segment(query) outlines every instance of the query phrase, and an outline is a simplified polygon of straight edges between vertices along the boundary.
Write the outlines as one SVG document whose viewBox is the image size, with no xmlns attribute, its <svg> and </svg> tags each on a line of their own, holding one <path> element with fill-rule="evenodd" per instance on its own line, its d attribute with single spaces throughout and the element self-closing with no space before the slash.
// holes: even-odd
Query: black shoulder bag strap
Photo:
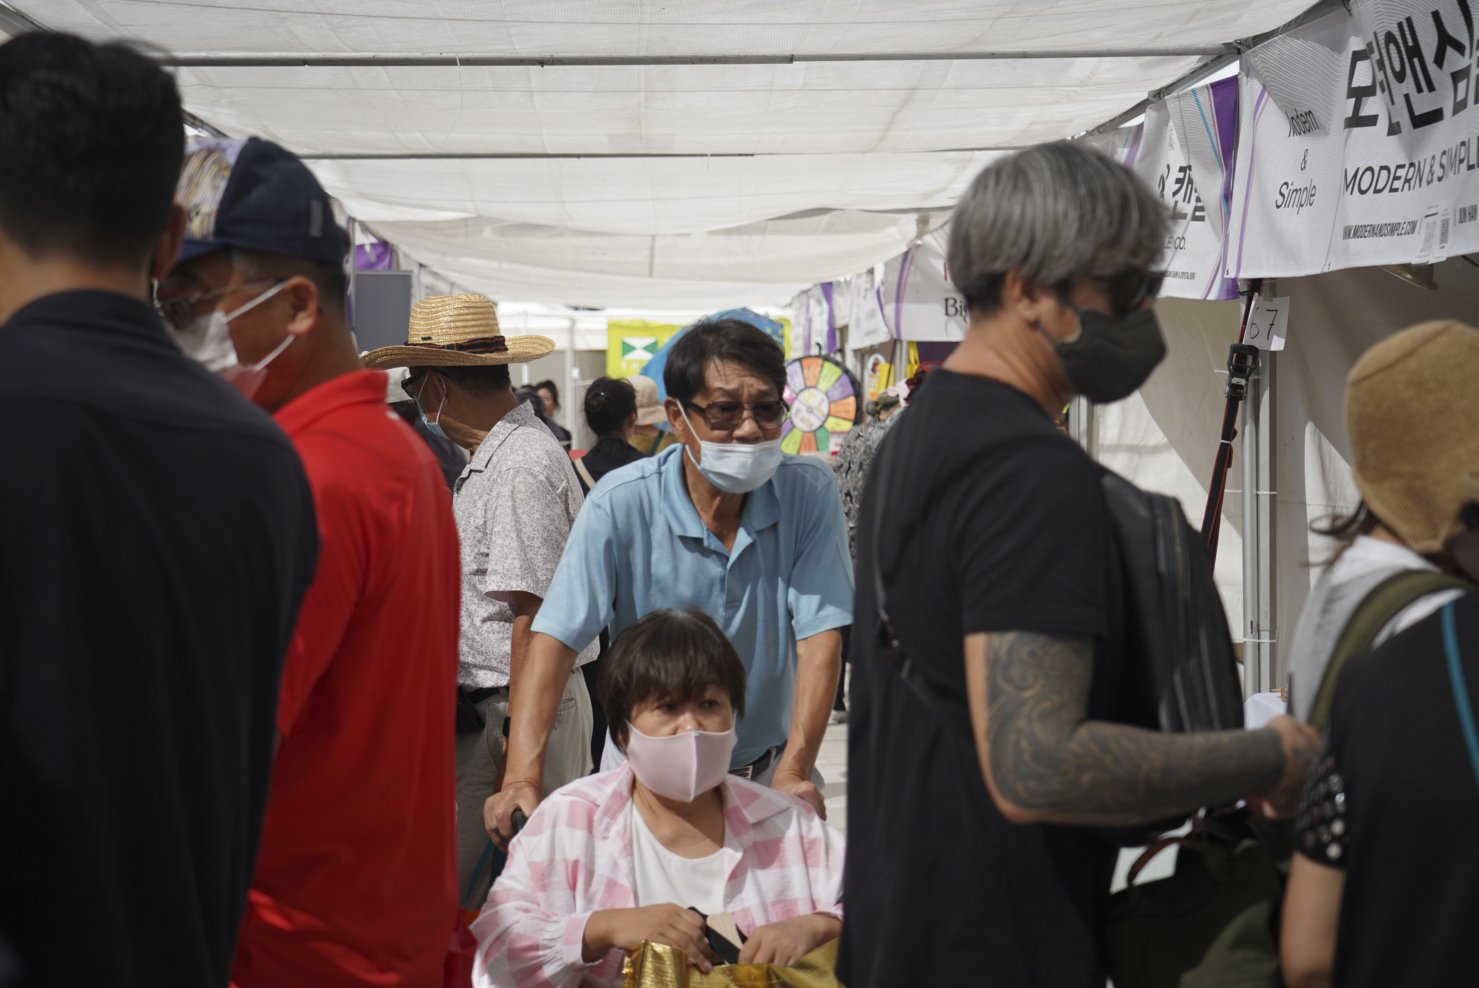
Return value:
<svg viewBox="0 0 1479 988">
<path fill-rule="evenodd" d="M 874 482 L 874 496 L 864 508 L 872 513 L 871 533 L 873 545 L 872 578 L 876 616 L 879 622 L 878 641 L 885 662 L 889 663 L 899 677 L 931 712 L 943 722 L 954 723 L 974 746 L 974 732 L 967 707 L 957 699 L 944 695 L 925 678 L 902 647 L 888 613 L 884 576 L 883 525 L 883 485 L 887 483 L 889 452 L 893 444 L 891 433 L 880 443 L 872 468 L 880 473 Z"/>
</svg>

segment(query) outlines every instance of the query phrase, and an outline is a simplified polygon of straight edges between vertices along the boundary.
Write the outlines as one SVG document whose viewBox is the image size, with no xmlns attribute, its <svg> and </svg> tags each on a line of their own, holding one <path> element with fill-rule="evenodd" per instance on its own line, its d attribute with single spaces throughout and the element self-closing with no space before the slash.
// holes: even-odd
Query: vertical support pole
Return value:
<svg viewBox="0 0 1479 988">
<path fill-rule="evenodd" d="M 572 409 L 576 406 L 575 397 L 575 388 L 578 375 L 576 371 L 577 320 L 573 314 L 569 319 L 568 326 L 567 347 L 565 357 L 564 382 L 561 386 L 561 390 L 566 399 L 561 405 L 562 419 L 561 425 L 573 436 L 576 432 L 575 417 Z"/>
<path fill-rule="evenodd" d="M 1242 694 L 1246 697 L 1268 690 L 1268 633 L 1263 626 L 1263 519 L 1258 493 L 1262 488 L 1262 472 L 1259 468 L 1262 444 L 1263 370 L 1257 367 L 1248 377 L 1248 396 L 1242 404 L 1242 528 L 1242 675 Z"/>
<path fill-rule="evenodd" d="M 528 362 L 520 364 L 522 380 L 519 386 L 527 386 L 531 383 L 529 366 Z M 528 335 L 529 331 L 529 315 L 527 309 L 521 313 L 521 335 Z"/>
</svg>

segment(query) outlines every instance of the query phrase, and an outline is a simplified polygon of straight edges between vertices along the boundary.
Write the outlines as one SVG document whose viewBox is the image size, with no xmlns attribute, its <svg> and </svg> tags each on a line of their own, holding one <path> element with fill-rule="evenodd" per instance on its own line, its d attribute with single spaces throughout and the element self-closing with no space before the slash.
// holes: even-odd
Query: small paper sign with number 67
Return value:
<svg viewBox="0 0 1479 988">
<path fill-rule="evenodd" d="M 1248 321 L 1244 342 L 1263 350 L 1272 351 L 1284 350 L 1287 339 L 1290 299 L 1286 297 L 1268 299 L 1259 296 L 1256 300 Z"/>
</svg>

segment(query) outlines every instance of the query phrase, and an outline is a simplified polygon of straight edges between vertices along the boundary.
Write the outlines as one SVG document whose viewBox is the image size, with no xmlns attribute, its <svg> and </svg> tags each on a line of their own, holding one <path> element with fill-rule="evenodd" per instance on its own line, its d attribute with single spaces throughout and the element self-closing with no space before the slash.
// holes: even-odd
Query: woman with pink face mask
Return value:
<svg viewBox="0 0 1479 988">
<path fill-rule="evenodd" d="M 707 917 L 727 912 L 744 938 L 739 962 L 789 965 L 840 934 L 843 838 L 800 799 L 727 773 L 738 719 L 743 713 L 746 674 L 737 654 L 713 620 L 698 611 L 658 611 L 628 627 L 605 658 L 597 692 L 612 724 L 611 736 L 627 757 L 622 767 L 576 781 L 546 798 L 511 844 L 508 862 L 473 929 L 480 943 L 474 983 L 480 986 L 597 985 L 619 982 L 623 954 L 647 941 L 674 946 L 705 972 L 719 961 L 708 939 Z"/>
</svg>

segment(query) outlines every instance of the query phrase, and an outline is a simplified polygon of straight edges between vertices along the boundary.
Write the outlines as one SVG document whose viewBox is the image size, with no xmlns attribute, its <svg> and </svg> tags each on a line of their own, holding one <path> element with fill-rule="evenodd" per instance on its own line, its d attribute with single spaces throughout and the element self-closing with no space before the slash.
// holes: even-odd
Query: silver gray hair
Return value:
<svg viewBox="0 0 1479 988">
<path fill-rule="evenodd" d="M 1038 145 L 988 165 L 976 177 L 953 213 L 948 248 L 949 277 L 977 312 L 989 313 L 999 305 L 1003 277 L 1016 268 L 1024 278 L 1043 286 L 1054 286 L 1089 276 L 1107 277 L 1130 270 L 1151 271 L 1162 256 L 1169 227 L 1166 209 L 1148 185 L 1128 169 L 1102 153 L 1084 145 L 1060 142 Z"/>
</svg>

